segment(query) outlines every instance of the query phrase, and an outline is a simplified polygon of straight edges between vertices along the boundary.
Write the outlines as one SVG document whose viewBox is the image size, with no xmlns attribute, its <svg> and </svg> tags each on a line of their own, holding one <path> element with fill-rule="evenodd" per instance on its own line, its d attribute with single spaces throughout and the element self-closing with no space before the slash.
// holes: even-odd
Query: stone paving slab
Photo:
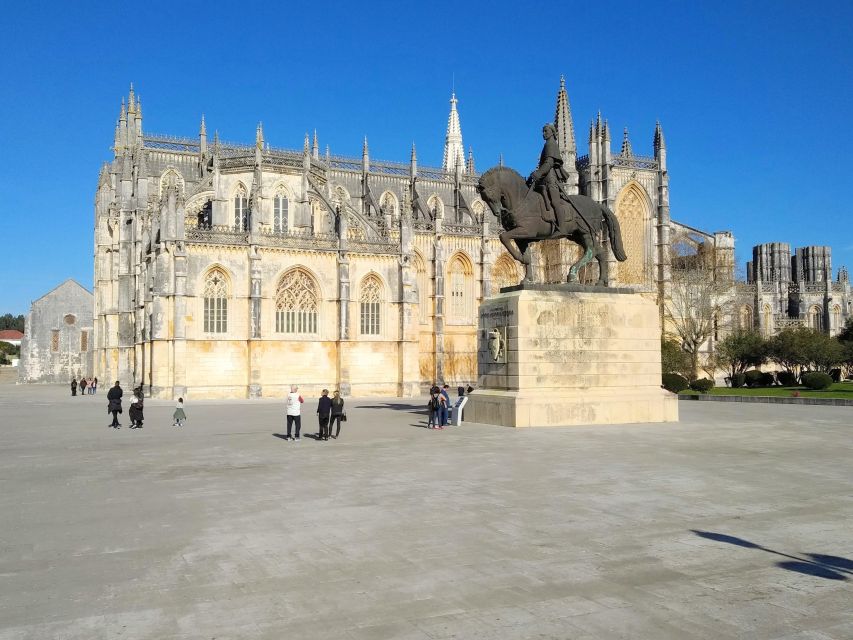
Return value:
<svg viewBox="0 0 853 640">
<path fill-rule="evenodd" d="M 189 402 L 187 426 L 171 428 L 171 403 L 147 400 L 144 430 L 110 430 L 104 395 L 71 398 L 64 388 L 0 386 L 0 640 L 304 638 L 344 639 L 667 638 L 853 639 L 853 445 L 850 410 L 840 407 L 710 403 L 683 403 L 680 423 L 515 430 L 471 424 L 438 432 L 424 429 L 423 400 L 347 400 L 348 416 L 340 441 L 285 443 L 280 401 Z M 314 432 L 313 404 L 308 404 L 307 432 Z"/>
</svg>

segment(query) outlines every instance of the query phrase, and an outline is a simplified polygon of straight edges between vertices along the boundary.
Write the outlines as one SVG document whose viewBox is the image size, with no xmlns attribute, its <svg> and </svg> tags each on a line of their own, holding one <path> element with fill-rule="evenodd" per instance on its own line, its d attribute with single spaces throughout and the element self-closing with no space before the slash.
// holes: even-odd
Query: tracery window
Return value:
<svg viewBox="0 0 853 640">
<path fill-rule="evenodd" d="M 376 276 L 370 275 L 365 278 L 362 282 L 360 294 L 360 333 L 363 335 L 380 335 L 380 313 L 382 298 L 382 285 Z"/>
<path fill-rule="evenodd" d="M 203 295 L 204 305 L 203 324 L 205 333 L 226 333 L 227 327 L 228 285 L 227 278 L 222 270 L 215 268 L 206 275 Z"/>
<path fill-rule="evenodd" d="M 283 275 L 279 282 L 276 294 L 276 332 L 291 334 L 316 334 L 318 325 L 318 290 L 314 279 L 304 270 L 298 268 L 290 271 Z"/>
<path fill-rule="evenodd" d="M 765 336 L 770 336 L 772 332 L 773 328 L 772 316 L 772 312 L 771 308 L 769 304 L 765 304 L 763 308 L 763 327 Z"/>
<path fill-rule="evenodd" d="M 834 305 L 832 311 L 832 328 L 835 334 L 840 331 L 842 325 L 841 314 L 841 307 L 838 305 Z"/>
<path fill-rule="evenodd" d="M 809 323 L 810 327 L 818 331 L 823 331 L 823 315 L 822 310 L 819 306 L 815 305 L 810 309 L 809 314 Z"/>
<path fill-rule="evenodd" d="M 516 261 L 507 254 L 502 254 L 495 263 L 492 269 L 491 284 L 493 293 L 497 293 L 504 287 L 515 286 L 519 284 L 521 278 L 516 265 Z"/>
<path fill-rule="evenodd" d="M 51 352 L 58 352 L 60 345 L 60 330 L 51 330 Z"/>
<path fill-rule="evenodd" d="M 451 263 L 449 271 L 449 319 L 452 324 L 468 324 L 472 322 L 472 296 L 471 287 L 472 273 L 469 265 L 461 256 L 457 256 Z"/>
<path fill-rule="evenodd" d="M 428 200 L 428 208 L 431 215 L 434 220 L 442 216 L 443 210 L 443 204 L 441 200 L 437 195 L 432 195 Z"/>
<path fill-rule="evenodd" d="M 235 193 L 234 200 L 234 228 L 240 231 L 245 231 L 249 229 L 249 218 L 248 203 L 246 191 L 244 185 L 239 185 Z"/>
<path fill-rule="evenodd" d="M 753 330 L 752 312 L 751 308 L 748 306 L 742 306 L 740 312 L 740 329 L 745 330 Z"/>
<path fill-rule="evenodd" d="M 89 351 L 89 332 L 86 330 L 82 330 L 80 336 L 80 352 L 84 353 Z"/>
<path fill-rule="evenodd" d="M 276 195 L 274 201 L 274 218 L 273 223 L 274 231 L 282 233 L 287 232 L 288 228 L 289 201 L 287 195 L 283 191 L 279 191 Z"/>
</svg>

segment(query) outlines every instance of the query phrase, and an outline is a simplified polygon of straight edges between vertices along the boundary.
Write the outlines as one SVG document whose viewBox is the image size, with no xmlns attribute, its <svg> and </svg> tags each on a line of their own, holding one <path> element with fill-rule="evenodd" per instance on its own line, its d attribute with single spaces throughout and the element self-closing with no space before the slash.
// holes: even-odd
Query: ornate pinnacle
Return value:
<svg viewBox="0 0 853 640">
<path fill-rule="evenodd" d="M 205 117 L 202 113 L 199 135 L 204 136 L 207 134 L 206 130 Z"/>
<path fill-rule="evenodd" d="M 259 122 L 256 129 L 256 147 L 261 150 L 263 149 L 264 138 L 263 135 L 263 127 L 262 122 Z"/>
<path fill-rule="evenodd" d="M 629 139 L 628 128 L 625 126 L 623 134 L 623 140 L 621 150 L 621 155 L 625 156 L 629 156 L 633 155 L 632 151 L 632 147 Z"/>
<path fill-rule="evenodd" d="M 312 155 L 315 159 L 319 159 L 319 151 L 318 138 L 316 128 L 314 132 L 312 148 Z"/>
<path fill-rule="evenodd" d="M 308 132 L 305 133 L 304 141 L 304 145 L 303 149 L 304 153 L 308 153 L 309 150 L 310 140 Z"/>
<path fill-rule="evenodd" d="M 473 175 L 476 173 L 475 168 L 473 151 L 472 147 L 469 147 L 467 171 L 469 175 Z"/>
<path fill-rule="evenodd" d="M 135 102 L 133 84 L 131 81 L 130 85 L 128 103 L 128 112 L 135 112 Z"/>
</svg>

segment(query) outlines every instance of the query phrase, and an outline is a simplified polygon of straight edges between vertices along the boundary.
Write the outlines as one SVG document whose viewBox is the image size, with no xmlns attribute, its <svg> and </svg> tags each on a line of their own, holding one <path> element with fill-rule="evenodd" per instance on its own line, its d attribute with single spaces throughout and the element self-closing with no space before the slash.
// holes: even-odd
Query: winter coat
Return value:
<svg viewBox="0 0 853 640">
<path fill-rule="evenodd" d="M 327 396 L 321 396 L 319 399 L 317 412 L 320 418 L 325 418 L 329 417 L 332 406 L 332 400 Z"/>
<path fill-rule="evenodd" d="M 122 414 L 122 409 L 121 398 L 123 394 L 123 390 L 119 387 L 112 387 L 107 394 L 108 404 L 108 412 L 116 411 Z"/>
<path fill-rule="evenodd" d="M 331 400 L 331 416 L 339 416 L 343 415 L 344 411 L 344 402 L 343 398 L 338 397 L 337 399 L 333 398 Z"/>
</svg>

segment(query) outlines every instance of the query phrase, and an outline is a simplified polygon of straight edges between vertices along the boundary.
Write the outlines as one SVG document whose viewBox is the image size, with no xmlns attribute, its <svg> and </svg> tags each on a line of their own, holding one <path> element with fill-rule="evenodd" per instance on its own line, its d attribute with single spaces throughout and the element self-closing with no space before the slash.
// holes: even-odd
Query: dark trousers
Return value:
<svg viewBox="0 0 853 640">
<path fill-rule="evenodd" d="M 439 426 L 446 426 L 448 423 L 448 411 L 447 407 L 439 407 Z"/>
<path fill-rule="evenodd" d="M 320 415 L 319 418 L 319 430 L 320 438 L 328 438 L 330 434 L 329 433 L 329 423 L 330 419 L 328 415 L 324 416 Z"/>
<path fill-rule="evenodd" d="M 428 422 L 427 427 L 434 426 L 436 426 L 436 422 L 437 412 L 433 410 L 430 410 L 428 414 Z"/>
<path fill-rule="evenodd" d="M 287 437 L 291 437 L 292 431 L 292 427 L 295 422 L 295 437 L 300 437 L 301 423 L 301 416 L 297 416 L 287 415 Z"/>
<path fill-rule="evenodd" d="M 120 411 L 111 411 L 113 418 L 113 420 L 111 426 L 116 427 L 114 426 L 119 426 L 119 424 L 117 416 L 119 412 Z"/>
<path fill-rule="evenodd" d="M 72 396 L 76 396 L 77 394 L 77 388 L 73 386 L 71 390 Z"/>
<path fill-rule="evenodd" d="M 330 423 L 328 429 L 330 436 L 331 434 L 332 428 L 337 422 L 336 431 L 334 435 L 335 439 L 340 433 L 342 415 L 332 415 Z"/>
</svg>

